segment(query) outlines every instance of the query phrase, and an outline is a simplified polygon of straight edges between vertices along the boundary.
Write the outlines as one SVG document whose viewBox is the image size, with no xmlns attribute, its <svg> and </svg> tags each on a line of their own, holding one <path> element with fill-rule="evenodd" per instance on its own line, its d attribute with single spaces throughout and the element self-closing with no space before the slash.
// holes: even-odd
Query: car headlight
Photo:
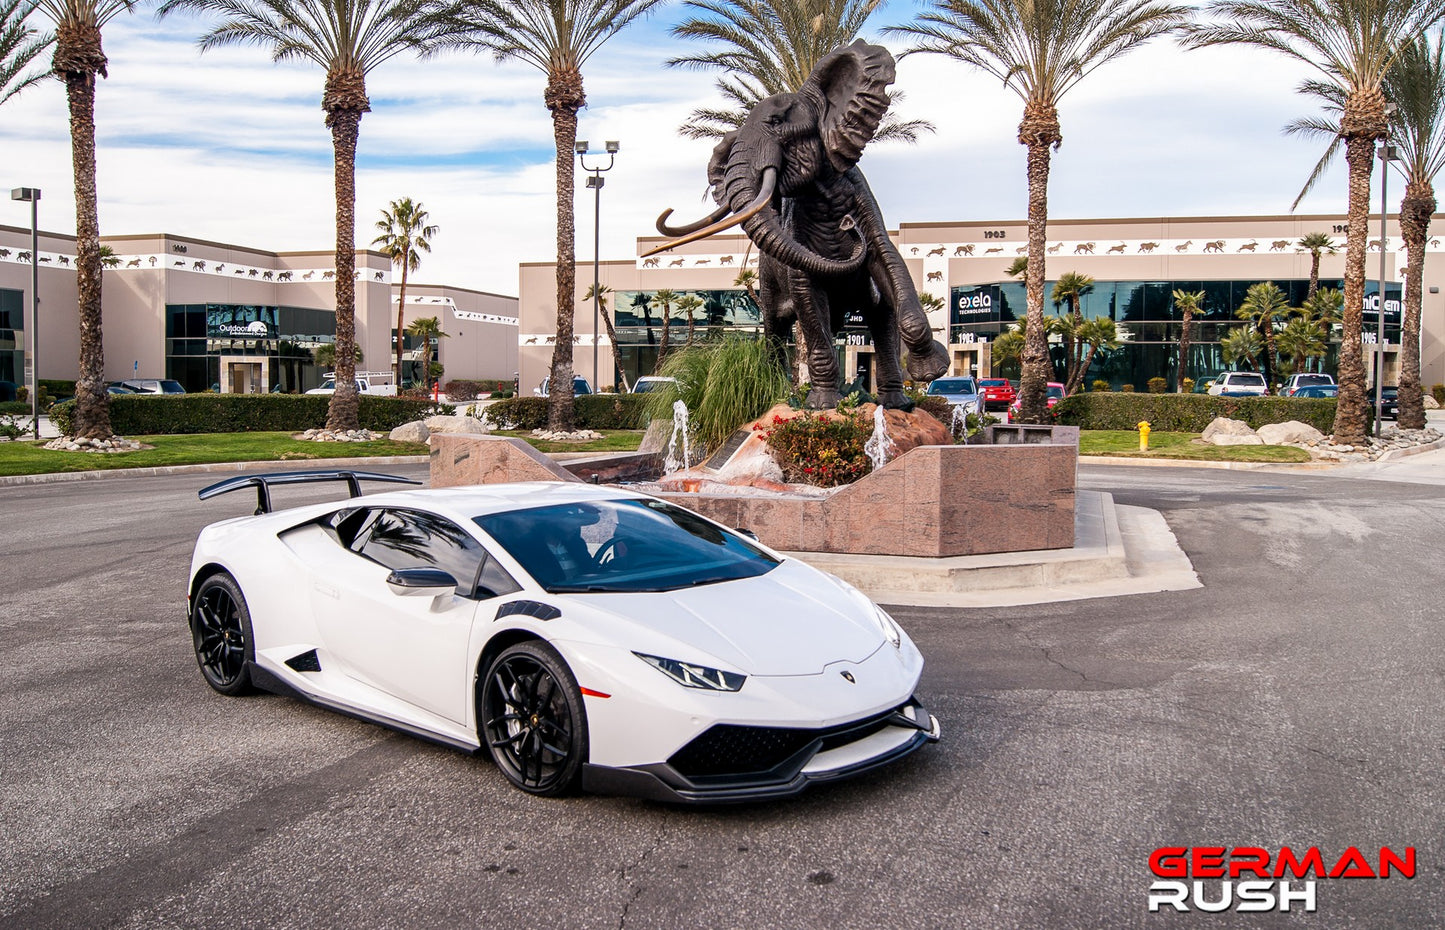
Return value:
<svg viewBox="0 0 1445 930">
<path fill-rule="evenodd" d="M 713 691 L 736 692 L 743 686 L 747 676 L 709 667 L 657 656 L 634 652 L 634 655 L 684 687 Z"/>
<path fill-rule="evenodd" d="M 902 630 L 886 611 L 874 604 L 875 618 L 880 628 L 891 644 L 896 648 L 901 648 Z"/>
</svg>

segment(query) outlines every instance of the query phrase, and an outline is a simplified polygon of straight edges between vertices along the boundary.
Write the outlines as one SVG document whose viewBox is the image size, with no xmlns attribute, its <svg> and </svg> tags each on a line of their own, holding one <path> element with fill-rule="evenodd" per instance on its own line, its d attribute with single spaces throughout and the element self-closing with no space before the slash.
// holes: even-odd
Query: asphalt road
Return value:
<svg viewBox="0 0 1445 930">
<path fill-rule="evenodd" d="M 207 689 L 196 670 L 183 618 L 185 577 L 194 536 L 204 523 L 248 509 L 240 494 L 201 505 L 193 493 L 212 477 L 133 478 L 0 489 L 9 532 L 0 610 L 0 925 L 8 927 L 738 927 L 1133 927 L 1201 920 L 1218 926 L 1437 927 L 1445 910 L 1445 740 L 1440 606 L 1445 495 L 1438 484 L 1169 468 L 1084 467 L 1080 484 L 1163 512 L 1204 582 L 1202 590 L 1005 609 L 895 611 L 928 657 L 920 695 L 944 725 L 944 741 L 883 772 L 783 803 L 702 812 L 616 798 L 533 799 L 509 788 L 489 762 L 279 697 L 225 699 Z M 1418 848 L 1417 877 L 1319 881 L 1316 914 L 1149 914 L 1149 853 L 1160 846 L 1284 847 L 1318 847 L 1330 865 L 1352 845 L 1374 860 L 1380 846 Z"/>
</svg>

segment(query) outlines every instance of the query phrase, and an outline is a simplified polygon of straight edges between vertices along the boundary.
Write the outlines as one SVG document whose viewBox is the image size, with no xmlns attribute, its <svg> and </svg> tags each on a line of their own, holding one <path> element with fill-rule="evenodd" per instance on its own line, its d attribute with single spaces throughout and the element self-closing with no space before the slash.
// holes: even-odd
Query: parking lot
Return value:
<svg viewBox="0 0 1445 930">
<path fill-rule="evenodd" d="M 194 492 L 216 477 L 123 478 L 0 488 L 12 529 L 0 593 L 3 838 L 0 843 L 0 922 L 15 927 L 1098 927 L 1148 926 L 1172 919 L 1148 912 L 1149 854 L 1161 846 L 1318 847 L 1330 865 L 1347 849 L 1418 848 L 1414 880 L 1321 880 L 1316 914 L 1174 915 L 1226 925 L 1271 926 L 1307 917 L 1319 926 L 1436 926 L 1445 907 L 1445 804 L 1440 530 L 1445 514 L 1440 486 L 1305 473 L 1084 466 L 1079 484 L 1163 513 L 1205 584 L 1200 590 L 1015 608 L 894 611 L 928 658 L 920 695 L 945 728 L 942 742 L 885 771 L 782 803 L 696 811 L 616 798 L 533 799 L 510 788 L 490 762 L 280 697 L 221 698 L 199 678 L 184 621 L 184 588 L 191 546 L 204 523 L 247 511 L 245 495 L 199 504 Z M 425 466 L 388 469 L 420 476 Z"/>
</svg>

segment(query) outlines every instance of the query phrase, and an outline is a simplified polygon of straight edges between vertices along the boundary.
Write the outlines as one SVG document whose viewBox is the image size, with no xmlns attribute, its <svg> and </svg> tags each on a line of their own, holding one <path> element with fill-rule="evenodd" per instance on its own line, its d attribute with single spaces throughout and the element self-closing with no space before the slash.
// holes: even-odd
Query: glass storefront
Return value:
<svg viewBox="0 0 1445 930">
<path fill-rule="evenodd" d="M 1189 357 L 1184 376 L 1200 381 L 1228 369 L 1220 352 L 1219 339 L 1243 323 L 1234 315 L 1255 280 L 1180 281 L 1098 281 L 1081 297 L 1079 310 L 1085 319 L 1109 319 L 1119 324 L 1120 346 L 1099 351 L 1084 381 L 1105 380 L 1115 389 L 1127 383 L 1142 391 L 1150 378 L 1165 377 L 1173 390 L 1178 376 L 1178 342 L 1182 335 L 1182 315 L 1174 308 L 1173 291 L 1204 292 L 1203 312 L 1194 314 Z M 1026 316 L 1025 285 L 1017 280 L 992 284 L 951 288 L 950 341 L 954 344 L 995 337 Z M 1388 342 L 1399 343 L 1401 285 L 1386 282 L 1385 334 Z M 1378 283 L 1373 281 L 1367 282 L 1363 325 L 1370 342 L 1378 322 Z M 1302 305 L 1308 292 L 1308 280 L 1275 280 L 1292 308 Z M 1061 315 L 1069 310 L 1065 305 L 1049 301 L 1055 282 L 1045 282 L 1046 314 Z M 1337 360 L 1338 329 L 1323 361 L 1325 371 L 1333 371 Z M 1055 368 L 1062 373 L 1064 363 L 1062 345 L 1053 345 Z M 1342 279 L 1322 279 L 1318 286 L 1343 289 Z"/>
<path fill-rule="evenodd" d="M 19 386 L 24 379 L 24 316 L 25 292 L 20 290 L 0 288 L 0 380 Z"/>
<path fill-rule="evenodd" d="M 664 314 L 668 325 L 667 344 L 671 350 L 687 343 L 689 315 L 692 321 L 694 342 L 725 332 L 744 332 L 758 335 L 761 331 L 761 312 L 746 290 L 679 290 L 665 301 L 658 300 L 659 291 L 620 291 L 613 293 L 609 309 L 614 315 L 614 323 L 624 371 L 630 384 L 638 377 L 654 373 L 661 344 Z M 603 387 L 614 382 L 613 367 L 603 354 Z M 579 319 L 589 312 L 584 305 L 579 305 Z M 687 297 L 697 298 L 695 306 Z"/>
<path fill-rule="evenodd" d="M 335 315 L 332 311 L 303 308 L 252 305 L 190 304 L 166 306 L 166 377 L 179 381 L 189 393 L 213 390 L 228 390 L 301 392 L 320 385 L 324 368 L 315 363 L 314 353 L 321 345 L 335 343 Z"/>
</svg>

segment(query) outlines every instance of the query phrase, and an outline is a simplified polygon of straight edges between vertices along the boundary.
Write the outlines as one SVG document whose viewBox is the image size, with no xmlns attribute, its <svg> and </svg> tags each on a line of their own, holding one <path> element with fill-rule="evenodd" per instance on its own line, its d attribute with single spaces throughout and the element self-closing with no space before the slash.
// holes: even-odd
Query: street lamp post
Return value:
<svg viewBox="0 0 1445 930">
<path fill-rule="evenodd" d="M 586 161 L 588 142 L 580 139 L 575 147 L 582 169 L 591 174 L 587 181 L 587 187 L 594 190 L 594 278 L 593 297 L 594 309 L 593 332 L 593 390 L 601 390 L 599 372 L 600 304 L 600 193 L 604 183 L 603 173 L 612 168 L 621 145 L 616 141 L 607 141 L 604 146 L 609 159 L 605 167 L 589 167 Z"/>
<path fill-rule="evenodd" d="M 25 379 L 29 387 L 32 406 L 32 429 L 35 439 L 39 440 L 39 411 L 38 340 L 39 323 L 38 318 L 38 203 L 41 198 L 41 189 L 21 187 L 11 190 L 12 201 L 30 202 L 31 206 L 31 265 L 30 320 L 27 328 L 30 333 L 30 344 L 26 366 L 29 370 L 29 377 Z"/>
<path fill-rule="evenodd" d="M 1380 142 L 1379 153 L 1382 166 L 1381 173 L 1380 262 L 1378 285 L 1377 337 L 1375 348 L 1375 404 L 1374 434 L 1377 439 L 1382 435 L 1382 425 L 1386 299 L 1385 288 L 1387 245 L 1387 191 L 1390 162 L 1398 159 L 1396 148 L 1390 144 L 1388 136 Z M 1387 116 L 1393 114 L 1395 108 L 1393 104 L 1387 104 Z"/>
</svg>

